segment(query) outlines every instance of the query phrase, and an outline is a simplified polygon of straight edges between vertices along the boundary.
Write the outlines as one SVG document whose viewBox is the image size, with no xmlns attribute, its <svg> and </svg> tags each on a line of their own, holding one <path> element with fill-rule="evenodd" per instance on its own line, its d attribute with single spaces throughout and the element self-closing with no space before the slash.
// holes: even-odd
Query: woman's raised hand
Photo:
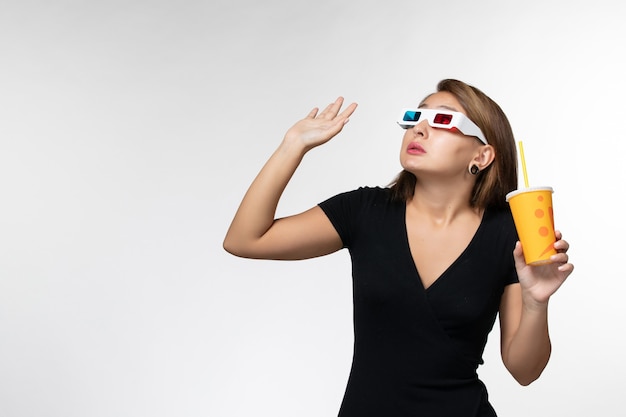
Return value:
<svg viewBox="0 0 626 417">
<path fill-rule="evenodd" d="M 357 103 L 353 103 L 340 112 L 344 99 L 340 97 L 334 102 L 330 104 L 320 113 L 318 108 L 314 108 L 305 118 L 299 121 L 286 132 L 285 141 L 291 143 L 295 142 L 303 146 L 305 151 L 307 151 L 328 141 L 342 130 L 344 125 L 348 122 L 350 117 L 357 107 Z"/>
</svg>

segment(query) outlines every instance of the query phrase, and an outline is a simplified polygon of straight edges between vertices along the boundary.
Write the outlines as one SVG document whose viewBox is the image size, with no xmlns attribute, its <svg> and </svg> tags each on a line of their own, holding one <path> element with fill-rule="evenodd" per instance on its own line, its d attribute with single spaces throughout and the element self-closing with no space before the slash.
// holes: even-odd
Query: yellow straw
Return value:
<svg viewBox="0 0 626 417">
<path fill-rule="evenodd" d="M 523 172 L 525 188 L 529 188 L 529 185 L 526 166 L 524 152 L 523 145 L 522 141 L 519 141 L 519 145 L 521 162 Z"/>
</svg>

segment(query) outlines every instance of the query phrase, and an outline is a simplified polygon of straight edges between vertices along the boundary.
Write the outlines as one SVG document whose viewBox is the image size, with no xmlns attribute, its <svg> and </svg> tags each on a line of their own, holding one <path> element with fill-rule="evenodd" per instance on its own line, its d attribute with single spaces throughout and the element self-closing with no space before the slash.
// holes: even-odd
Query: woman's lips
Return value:
<svg viewBox="0 0 626 417">
<path fill-rule="evenodd" d="M 419 143 L 415 142 L 411 142 L 407 148 L 407 153 L 416 155 L 425 154 L 426 152 L 422 146 Z"/>
</svg>

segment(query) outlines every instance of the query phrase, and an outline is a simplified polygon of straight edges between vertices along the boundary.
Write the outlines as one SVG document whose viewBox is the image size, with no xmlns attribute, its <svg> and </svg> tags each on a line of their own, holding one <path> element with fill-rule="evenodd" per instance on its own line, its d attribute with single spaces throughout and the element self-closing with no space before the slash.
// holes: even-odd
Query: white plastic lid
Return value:
<svg viewBox="0 0 626 417">
<path fill-rule="evenodd" d="M 538 186 L 536 187 L 532 187 L 520 189 L 509 192 L 506 196 L 506 201 L 508 202 L 510 198 L 514 197 L 516 195 L 527 192 L 546 190 L 549 191 L 553 193 L 554 191 L 552 187 L 546 186 Z"/>
</svg>

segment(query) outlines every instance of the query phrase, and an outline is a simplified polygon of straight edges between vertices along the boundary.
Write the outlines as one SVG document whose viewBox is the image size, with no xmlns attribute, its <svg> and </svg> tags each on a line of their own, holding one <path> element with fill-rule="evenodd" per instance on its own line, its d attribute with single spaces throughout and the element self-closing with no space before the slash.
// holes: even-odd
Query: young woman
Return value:
<svg viewBox="0 0 626 417">
<path fill-rule="evenodd" d="M 366 187 L 339 194 L 300 214 L 275 220 L 275 211 L 282 193 L 306 152 L 338 135 L 356 108 L 354 102 L 340 112 L 344 100 L 340 97 L 320 113 L 315 109 L 288 130 L 282 142 L 255 179 L 243 199 L 224 240 L 224 248 L 234 255 L 252 258 L 275 259 L 303 259 L 325 255 L 347 247 L 353 266 L 354 327 L 355 335 L 353 365 L 339 415 L 343 417 L 438 416 L 495 416 L 485 387 L 476 374 L 488 336 L 499 312 L 501 331 L 501 357 L 507 369 L 520 384 L 527 385 L 540 376 L 549 359 L 551 350 L 547 319 L 548 300 L 574 269 L 567 256 L 568 244 L 557 230 L 556 253 L 547 265 L 527 266 L 504 195 L 517 187 L 517 163 L 514 137 L 509 122 L 499 106 L 480 90 L 457 80 L 442 80 L 434 93 L 427 96 L 416 109 L 406 112 L 400 124 L 406 129 L 400 153 L 402 171 L 390 188 Z"/>
</svg>

